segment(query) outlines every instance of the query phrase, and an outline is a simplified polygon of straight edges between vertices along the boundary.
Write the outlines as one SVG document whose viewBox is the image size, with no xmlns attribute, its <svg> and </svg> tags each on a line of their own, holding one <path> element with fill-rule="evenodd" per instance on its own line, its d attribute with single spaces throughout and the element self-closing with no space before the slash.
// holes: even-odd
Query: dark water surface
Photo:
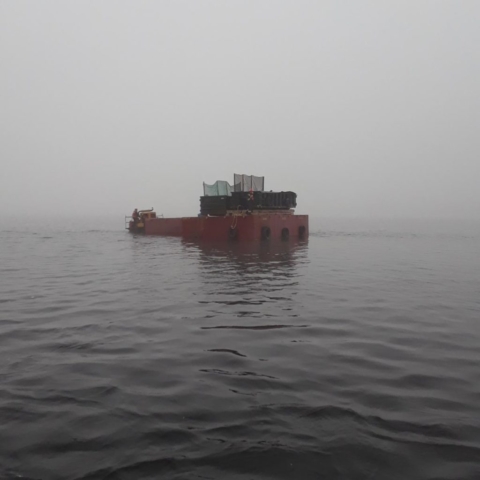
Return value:
<svg viewBox="0 0 480 480">
<path fill-rule="evenodd" d="M 177 239 L 131 236 L 120 229 L 91 227 L 72 220 L 59 226 L 2 227 L 0 237 L 0 478 L 64 479 L 480 479 L 480 230 L 456 224 L 376 225 L 327 222 L 317 225 L 307 244 L 245 245 L 207 245 L 187 243 Z"/>
</svg>

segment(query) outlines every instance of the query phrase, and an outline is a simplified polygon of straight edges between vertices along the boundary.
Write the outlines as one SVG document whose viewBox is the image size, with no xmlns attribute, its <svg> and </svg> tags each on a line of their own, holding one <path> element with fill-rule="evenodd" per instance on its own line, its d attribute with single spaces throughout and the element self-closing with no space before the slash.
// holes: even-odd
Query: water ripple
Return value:
<svg viewBox="0 0 480 480">
<path fill-rule="evenodd" d="M 233 243 L 213 245 L 130 235 L 115 231 L 76 228 L 0 231 L 0 479 L 193 478 L 274 479 L 477 479 L 480 468 L 480 370 L 478 362 L 480 291 L 478 236 L 458 233 L 332 229 L 313 232 L 309 242 L 250 245 Z"/>
</svg>

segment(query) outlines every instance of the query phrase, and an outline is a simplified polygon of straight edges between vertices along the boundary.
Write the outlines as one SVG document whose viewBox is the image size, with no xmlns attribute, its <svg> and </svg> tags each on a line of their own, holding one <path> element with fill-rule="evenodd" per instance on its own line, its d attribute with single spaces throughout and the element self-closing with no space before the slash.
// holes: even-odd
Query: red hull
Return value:
<svg viewBox="0 0 480 480">
<path fill-rule="evenodd" d="M 259 214 L 243 216 L 208 217 L 160 218 L 153 218 L 145 221 L 145 234 L 154 235 L 179 236 L 188 239 L 197 239 L 211 241 L 234 239 L 245 241 L 259 240 L 269 238 L 273 239 L 304 238 L 308 237 L 308 215 L 293 215 L 292 214 Z"/>
</svg>

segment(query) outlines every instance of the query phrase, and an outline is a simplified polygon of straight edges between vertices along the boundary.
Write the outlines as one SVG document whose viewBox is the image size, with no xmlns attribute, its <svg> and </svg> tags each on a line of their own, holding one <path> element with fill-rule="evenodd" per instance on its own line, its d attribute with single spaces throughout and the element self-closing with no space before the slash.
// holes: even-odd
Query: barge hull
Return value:
<svg viewBox="0 0 480 480">
<path fill-rule="evenodd" d="M 261 214 L 241 216 L 207 217 L 161 218 L 152 218 L 145 221 L 145 234 L 152 235 L 176 236 L 188 239 L 194 239 L 212 241 L 229 239 L 233 240 L 250 241 L 266 239 L 306 238 L 309 232 L 308 227 L 308 215 L 296 215 L 280 214 Z"/>
</svg>

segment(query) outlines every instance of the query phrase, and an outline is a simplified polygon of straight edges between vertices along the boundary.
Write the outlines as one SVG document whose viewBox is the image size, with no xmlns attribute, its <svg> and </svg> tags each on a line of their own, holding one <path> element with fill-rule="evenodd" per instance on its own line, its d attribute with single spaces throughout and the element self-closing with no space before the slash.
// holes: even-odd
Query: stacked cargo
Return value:
<svg viewBox="0 0 480 480">
<path fill-rule="evenodd" d="M 253 192 L 232 192 L 231 196 L 204 196 L 200 197 L 200 215 L 221 216 L 226 215 L 228 211 L 239 211 L 274 210 L 276 211 L 289 210 L 297 206 L 296 200 L 297 196 L 295 192 L 264 192 L 257 191 Z"/>
<path fill-rule="evenodd" d="M 290 191 L 284 192 L 268 192 L 264 191 L 265 182 L 263 177 L 258 177 L 251 175 L 241 175 L 235 174 L 233 186 L 225 181 L 217 181 L 211 185 L 204 183 L 204 196 L 200 197 L 200 211 L 202 216 L 223 216 L 234 211 L 242 211 L 246 212 L 261 211 L 289 211 L 297 206 L 296 197 L 296 193 Z"/>
</svg>

